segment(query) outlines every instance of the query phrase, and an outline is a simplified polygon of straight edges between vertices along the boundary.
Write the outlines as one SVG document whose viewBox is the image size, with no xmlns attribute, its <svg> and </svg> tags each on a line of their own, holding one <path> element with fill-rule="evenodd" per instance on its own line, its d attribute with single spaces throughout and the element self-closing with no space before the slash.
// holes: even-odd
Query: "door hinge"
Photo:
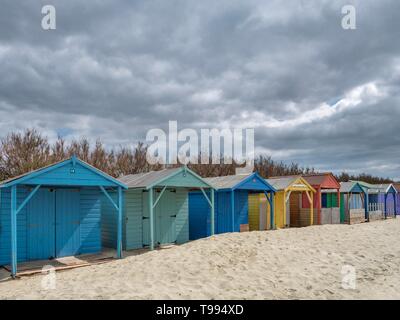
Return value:
<svg viewBox="0 0 400 320">
<path fill-rule="evenodd" d="M 142 217 L 143 220 L 148 219 L 150 218 L 148 217 Z"/>
<path fill-rule="evenodd" d="M 176 214 L 174 215 L 169 216 L 172 217 L 176 218 L 178 216 Z"/>
</svg>

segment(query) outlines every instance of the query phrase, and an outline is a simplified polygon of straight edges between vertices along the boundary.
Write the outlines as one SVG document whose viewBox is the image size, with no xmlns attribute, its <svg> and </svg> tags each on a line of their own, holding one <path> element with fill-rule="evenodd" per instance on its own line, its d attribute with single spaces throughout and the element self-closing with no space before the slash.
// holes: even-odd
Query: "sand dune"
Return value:
<svg viewBox="0 0 400 320">
<path fill-rule="evenodd" d="M 56 273 L 56 288 L 43 289 L 42 284 L 45 278 L 41 275 L 27 277 L 17 280 L 0 282 L 0 298 L 13 299 L 267 299 L 373 299 L 400 299 L 400 219 L 357 225 L 329 225 L 272 231 L 225 234 L 193 242 L 180 246 L 131 256 L 104 264 L 60 272 Z M 342 289 L 342 268 L 345 264 L 356 268 L 356 289 Z"/>
</svg>

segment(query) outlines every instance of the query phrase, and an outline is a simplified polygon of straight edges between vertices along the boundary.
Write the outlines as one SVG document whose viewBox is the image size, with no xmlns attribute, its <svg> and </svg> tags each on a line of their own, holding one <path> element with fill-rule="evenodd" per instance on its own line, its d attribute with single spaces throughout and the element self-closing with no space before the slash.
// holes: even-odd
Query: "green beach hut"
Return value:
<svg viewBox="0 0 400 320">
<path fill-rule="evenodd" d="M 123 250 L 146 248 L 155 249 L 153 247 L 176 243 L 180 244 L 189 241 L 189 223 L 188 192 L 194 190 L 200 190 L 210 206 L 213 217 L 214 215 L 214 191 L 211 185 L 185 166 L 177 168 L 167 169 L 123 176 L 117 180 L 129 187 L 124 194 L 123 215 Z M 108 201 L 103 201 L 102 206 L 102 232 L 103 245 L 114 248 L 116 241 L 114 227 L 115 223 L 114 212 Z"/>
</svg>

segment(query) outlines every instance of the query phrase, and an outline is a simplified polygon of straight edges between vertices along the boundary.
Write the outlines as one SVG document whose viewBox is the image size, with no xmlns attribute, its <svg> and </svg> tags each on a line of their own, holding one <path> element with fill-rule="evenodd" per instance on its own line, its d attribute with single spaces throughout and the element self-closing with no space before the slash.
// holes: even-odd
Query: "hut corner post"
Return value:
<svg viewBox="0 0 400 320">
<path fill-rule="evenodd" d="M 204 197 L 208 203 L 210 207 L 210 213 L 211 217 L 210 218 L 211 220 L 210 225 L 211 229 L 210 231 L 211 235 L 214 235 L 215 233 L 215 214 L 214 195 L 214 189 L 211 188 L 210 193 L 210 198 L 209 198 L 204 190 L 204 188 L 200 187 L 201 192 L 202 192 Z"/>
<path fill-rule="evenodd" d="M 117 250 L 117 254 L 118 258 L 122 258 L 122 216 L 123 204 L 122 187 L 118 187 L 118 231 L 117 238 L 118 236 Z"/>
<path fill-rule="evenodd" d="M 274 192 L 270 191 L 269 192 L 265 191 L 264 192 L 264 193 L 269 203 L 270 207 L 270 226 L 271 230 L 273 230 L 275 229 L 274 212 Z"/>
<path fill-rule="evenodd" d="M 321 225 L 321 221 L 322 209 L 321 210 L 322 204 L 322 194 L 321 189 L 319 186 L 317 189 L 317 221 L 318 226 L 319 225 Z"/>
<path fill-rule="evenodd" d="M 393 194 L 394 202 L 394 218 L 397 218 L 397 201 L 396 197 L 397 199 L 397 194 L 395 194 L 397 193 Z"/>
<path fill-rule="evenodd" d="M 232 190 L 231 193 L 231 210 L 232 226 L 232 232 L 235 232 L 235 220 L 234 222 L 235 214 L 235 203 L 234 194 L 234 190 Z"/>
<path fill-rule="evenodd" d="M 149 195 L 148 199 L 149 203 L 149 207 L 150 225 L 150 250 L 154 250 L 154 217 L 153 198 L 153 188 L 150 188 L 149 191 Z"/>
<path fill-rule="evenodd" d="M 384 196 L 384 214 L 386 220 L 387 218 L 387 192 Z"/>
<path fill-rule="evenodd" d="M 18 186 L 15 185 L 11 186 L 11 256 L 12 272 L 12 276 L 14 279 L 17 273 L 17 187 Z"/>
<path fill-rule="evenodd" d="M 215 212 L 214 195 L 214 189 L 211 189 L 211 235 L 214 235 L 215 233 Z"/>
<path fill-rule="evenodd" d="M 370 221 L 369 216 L 369 195 L 367 190 L 365 193 L 364 199 L 365 205 L 365 218 L 368 223 Z M 349 210 L 350 212 L 350 208 L 349 206 Z"/>
</svg>

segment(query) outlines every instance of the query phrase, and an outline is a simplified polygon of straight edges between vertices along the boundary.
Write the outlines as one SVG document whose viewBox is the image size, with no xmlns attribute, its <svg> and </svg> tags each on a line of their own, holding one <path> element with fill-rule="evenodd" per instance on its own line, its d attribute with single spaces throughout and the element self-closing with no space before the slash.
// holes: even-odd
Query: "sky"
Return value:
<svg viewBox="0 0 400 320">
<path fill-rule="evenodd" d="M 22 131 L 27 128 L 36 128 L 51 140 L 60 135 L 68 140 L 84 136 L 93 140 L 99 138 L 110 148 L 145 141 L 146 133 L 153 128 L 167 129 L 169 120 L 178 121 L 178 128 L 255 128 L 255 151 L 288 163 L 294 162 L 323 171 L 357 173 L 364 172 L 400 180 L 400 17 L 400 0 L 288 0 L 284 1 L 222 0 L 140 0 L 43 1 L 33 0 L 2 0 L 0 14 L 0 137 L 12 131 Z M 42 7 L 48 3 L 56 7 L 56 30 L 42 30 Z M 342 7 L 349 4 L 356 8 L 356 30 L 342 29 Z"/>
</svg>

